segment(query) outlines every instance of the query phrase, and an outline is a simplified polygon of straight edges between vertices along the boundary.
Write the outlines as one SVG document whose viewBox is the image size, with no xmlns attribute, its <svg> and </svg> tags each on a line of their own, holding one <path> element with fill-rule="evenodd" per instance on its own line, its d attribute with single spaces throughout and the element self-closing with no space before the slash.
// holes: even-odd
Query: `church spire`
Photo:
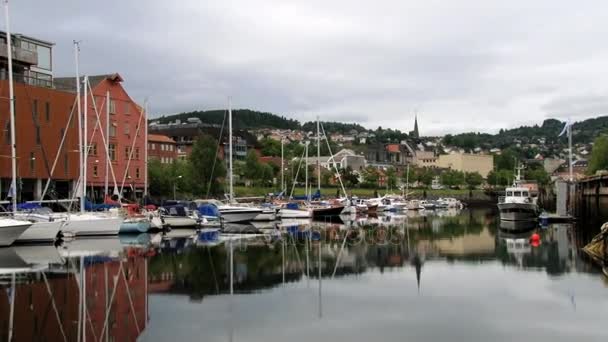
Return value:
<svg viewBox="0 0 608 342">
<path fill-rule="evenodd" d="M 417 112 L 415 115 L 415 120 L 413 134 L 412 134 L 414 139 L 415 137 L 416 139 L 420 137 L 419 134 L 419 132 L 417 120 Z"/>
</svg>

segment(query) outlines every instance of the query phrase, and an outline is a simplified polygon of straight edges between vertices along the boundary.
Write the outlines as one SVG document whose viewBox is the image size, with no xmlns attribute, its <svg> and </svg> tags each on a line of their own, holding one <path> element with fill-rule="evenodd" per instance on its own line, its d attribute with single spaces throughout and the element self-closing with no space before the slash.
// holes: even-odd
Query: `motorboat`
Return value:
<svg viewBox="0 0 608 342">
<path fill-rule="evenodd" d="M 512 187 L 506 188 L 504 197 L 499 197 L 499 201 L 497 205 L 499 210 L 500 219 L 508 221 L 534 221 L 538 220 L 539 210 L 537 203 L 537 197 L 532 196 L 530 189 L 521 185 L 521 168 L 518 168 L 518 173 Z"/>
<path fill-rule="evenodd" d="M 9 246 L 23 234 L 28 228 L 32 226 L 32 223 L 28 221 L 12 219 L 13 218 L 0 218 L 0 246 Z"/>
<path fill-rule="evenodd" d="M 455 198 L 438 198 L 437 203 L 438 207 L 447 208 L 451 208 L 462 209 L 464 206 L 461 201 Z"/>
<path fill-rule="evenodd" d="M 431 201 L 423 200 L 418 203 L 426 210 L 433 210 L 437 207 L 436 206 L 435 202 Z"/>
<path fill-rule="evenodd" d="M 162 207 L 159 210 L 164 227 L 167 227 L 173 229 L 192 228 L 198 225 L 197 219 L 188 214 L 187 208 L 183 205 L 174 205 Z"/>
<path fill-rule="evenodd" d="M 195 202 L 199 205 L 203 204 L 208 203 L 214 204 L 218 209 L 221 217 L 223 221 L 227 223 L 236 222 L 246 222 L 251 221 L 259 215 L 262 214 L 263 210 L 259 208 L 247 206 L 234 205 L 230 204 L 225 204 L 217 200 L 196 200 Z"/>
<path fill-rule="evenodd" d="M 263 207 L 262 206 L 262 211 L 261 213 L 254 217 L 253 221 L 272 221 L 276 220 L 277 216 L 277 209 L 273 207 L 267 206 Z"/>
<path fill-rule="evenodd" d="M 311 208 L 312 212 L 312 217 L 315 218 L 322 218 L 326 217 L 339 216 L 342 212 L 344 210 L 345 206 L 341 205 L 336 205 L 332 206 L 325 206 L 313 207 Z"/>
<path fill-rule="evenodd" d="M 409 200 L 407 203 L 407 209 L 410 210 L 419 210 L 424 209 L 419 200 Z"/>
</svg>

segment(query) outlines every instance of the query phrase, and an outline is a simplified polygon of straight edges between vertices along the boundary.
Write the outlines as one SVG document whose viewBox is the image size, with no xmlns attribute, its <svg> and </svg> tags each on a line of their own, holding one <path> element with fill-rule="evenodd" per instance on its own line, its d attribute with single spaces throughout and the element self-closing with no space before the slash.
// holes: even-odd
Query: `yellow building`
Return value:
<svg viewBox="0 0 608 342">
<path fill-rule="evenodd" d="M 455 154 L 440 155 L 437 160 L 436 165 L 441 168 L 448 168 L 459 171 L 466 172 L 478 172 L 483 178 L 487 178 L 489 172 L 493 170 L 493 155 L 458 153 L 453 153 Z"/>
</svg>

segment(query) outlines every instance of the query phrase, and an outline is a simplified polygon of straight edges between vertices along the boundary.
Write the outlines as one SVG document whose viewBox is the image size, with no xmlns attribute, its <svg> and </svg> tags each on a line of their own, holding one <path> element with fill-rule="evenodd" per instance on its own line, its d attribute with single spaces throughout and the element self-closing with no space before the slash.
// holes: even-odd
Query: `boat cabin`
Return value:
<svg viewBox="0 0 608 342">
<path fill-rule="evenodd" d="M 505 195 L 505 202 L 512 203 L 532 203 L 533 199 L 529 189 L 525 187 L 512 187 L 506 188 Z"/>
</svg>

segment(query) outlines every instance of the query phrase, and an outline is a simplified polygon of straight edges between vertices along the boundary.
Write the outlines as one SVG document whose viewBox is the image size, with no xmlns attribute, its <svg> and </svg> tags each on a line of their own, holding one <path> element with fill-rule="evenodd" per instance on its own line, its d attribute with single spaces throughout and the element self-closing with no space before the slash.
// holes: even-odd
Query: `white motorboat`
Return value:
<svg viewBox="0 0 608 342">
<path fill-rule="evenodd" d="M 410 200 L 407 204 L 407 209 L 410 210 L 420 210 L 425 208 L 421 205 L 419 200 Z"/>
<path fill-rule="evenodd" d="M 244 222 L 251 221 L 259 215 L 263 213 L 262 209 L 254 207 L 237 205 L 231 205 L 225 204 L 217 200 L 197 200 L 193 201 L 198 205 L 208 203 L 215 205 L 218 209 L 221 217 L 223 221 L 227 223 L 240 222 Z"/>
<path fill-rule="evenodd" d="M 0 246 L 9 246 L 23 234 L 32 224 L 31 222 L 27 221 L 19 220 L 8 218 L 0 218 Z"/>
<path fill-rule="evenodd" d="M 439 198 L 437 201 L 438 207 L 447 208 L 452 208 L 461 209 L 464 207 L 463 206 L 462 202 L 457 199 L 453 198 Z"/>
<path fill-rule="evenodd" d="M 501 220 L 512 221 L 534 221 L 538 219 L 539 211 L 537 203 L 537 197 L 532 196 L 529 188 L 525 187 L 521 185 L 521 168 L 518 168 L 518 172 L 512 187 L 506 187 L 505 196 L 499 198 L 499 203 L 497 204 Z"/>
</svg>

